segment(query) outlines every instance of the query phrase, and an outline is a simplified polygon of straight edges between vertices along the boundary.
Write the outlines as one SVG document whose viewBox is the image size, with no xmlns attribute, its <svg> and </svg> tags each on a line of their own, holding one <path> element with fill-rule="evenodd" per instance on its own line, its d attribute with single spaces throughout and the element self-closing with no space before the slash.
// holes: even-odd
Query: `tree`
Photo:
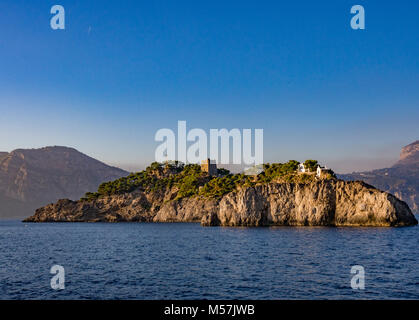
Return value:
<svg viewBox="0 0 419 320">
<path fill-rule="evenodd" d="M 315 172 L 316 170 L 318 165 L 319 165 L 317 160 L 313 160 L 309 159 L 304 162 L 304 165 L 307 170 L 308 168 L 310 172 Z"/>
<path fill-rule="evenodd" d="M 217 173 L 220 175 L 224 175 L 222 176 L 226 175 L 229 175 L 230 173 L 230 171 L 224 168 L 217 168 Z"/>
</svg>

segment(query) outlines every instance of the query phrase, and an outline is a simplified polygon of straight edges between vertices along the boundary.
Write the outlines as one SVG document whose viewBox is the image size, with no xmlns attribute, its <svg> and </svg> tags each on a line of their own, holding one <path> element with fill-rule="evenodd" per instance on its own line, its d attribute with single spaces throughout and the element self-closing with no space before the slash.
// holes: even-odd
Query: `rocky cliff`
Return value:
<svg viewBox="0 0 419 320">
<path fill-rule="evenodd" d="M 137 190 L 128 193 L 112 195 L 89 201 L 85 200 L 76 201 L 62 200 L 36 210 L 34 215 L 24 221 L 31 222 L 46 222 L 50 221 L 69 222 L 115 222 L 128 221 L 151 222 L 199 222 L 206 226 L 406 226 L 418 223 L 406 203 L 387 193 L 361 182 L 347 182 L 339 180 L 321 180 L 308 183 L 268 183 L 247 187 L 242 187 L 226 194 L 219 198 L 209 198 L 198 196 L 176 199 L 176 187 L 162 192 L 148 192 Z"/>
<path fill-rule="evenodd" d="M 38 207 L 47 203 L 55 201 L 61 198 L 79 199 L 85 192 L 97 188 L 100 183 L 118 178 L 129 174 L 118 168 L 112 167 L 79 152 L 73 148 L 63 147 L 46 147 L 39 149 L 18 149 L 8 153 L 0 152 L 0 217 L 15 218 L 29 215 Z"/>
<path fill-rule="evenodd" d="M 400 159 L 396 164 L 389 168 L 381 169 L 365 172 L 355 172 L 351 174 L 347 174 L 339 175 L 339 178 L 349 181 L 352 180 L 361 180 L 378 188 L 386 191 L 396 196 L 407 203 L 414 212 L 419 213 L 419 140 L 402 148 L 400 155 Z"/>
</svg>

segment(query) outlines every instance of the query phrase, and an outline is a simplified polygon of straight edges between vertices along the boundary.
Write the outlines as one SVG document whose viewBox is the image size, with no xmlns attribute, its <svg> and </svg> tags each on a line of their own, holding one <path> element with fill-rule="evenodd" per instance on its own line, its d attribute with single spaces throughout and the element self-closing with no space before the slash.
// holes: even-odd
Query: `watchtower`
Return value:
<svg viewBox="0 0 419 320">
<path fill-rule="evenodd" d="M 213 175 L 217 175 L 217 166 L 215 162 L 216 161 L 211 161 L 210 159 L 206 159 L 201 162 L 201 171 L 206 172 L 210 175 L 213 176 Z"/>
</svg>

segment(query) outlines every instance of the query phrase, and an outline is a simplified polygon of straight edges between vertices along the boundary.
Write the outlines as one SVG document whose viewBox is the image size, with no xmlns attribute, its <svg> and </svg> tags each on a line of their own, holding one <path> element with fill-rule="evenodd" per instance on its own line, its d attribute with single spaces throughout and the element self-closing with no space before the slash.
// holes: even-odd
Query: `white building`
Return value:
<svg viewBox="0 0 419 320">
<path fill-rule="evenodd" d="M 320 178 L 322 172 L 322 168 L 319 166 L 318 165 L 316 173 L 316 177 Z"/>
<path fill-rule="evenodd" d="M 327 168 L 328 167 L 322 167 L 318 166 L 317 168 L 316 175 L 317 178 L 321 178 L 322 176 L 322 175 L 333 174 L 332 170 Z"/>
<path fill-rule="evenodd" d="M 301 173 L 309 172 L 309 170 L 304 167 L 306 166 L 302 163 L 301 162 L 298 166 L 298 172 L 303 172 Z"/>
</svg>

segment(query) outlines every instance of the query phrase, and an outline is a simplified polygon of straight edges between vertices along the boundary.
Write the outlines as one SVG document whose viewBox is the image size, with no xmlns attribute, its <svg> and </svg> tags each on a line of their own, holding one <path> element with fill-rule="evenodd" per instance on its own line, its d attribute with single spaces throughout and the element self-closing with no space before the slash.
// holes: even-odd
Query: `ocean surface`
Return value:
<svg viewBox="0 0 419 320">
<path fill-rule="evenodd" d="M 84 223 L 55 223 L 33 224 L 16 221 L 0 221 L 0 299 L 419 299 L 419 227 L 393 228 L 337 228 L 315 227 L 229 228 L 221 227 L 202 227 L 198 224 Z M 363 266 L 365 271 L 365 290 L 355 290 L 351 289 L 351 268 L 354 264 Z M 52 290 L 50 283 L 53 276 L 50 272 L 52 265 L 62 265 L 65 271 L 65 290 Z"/>
</svg>

